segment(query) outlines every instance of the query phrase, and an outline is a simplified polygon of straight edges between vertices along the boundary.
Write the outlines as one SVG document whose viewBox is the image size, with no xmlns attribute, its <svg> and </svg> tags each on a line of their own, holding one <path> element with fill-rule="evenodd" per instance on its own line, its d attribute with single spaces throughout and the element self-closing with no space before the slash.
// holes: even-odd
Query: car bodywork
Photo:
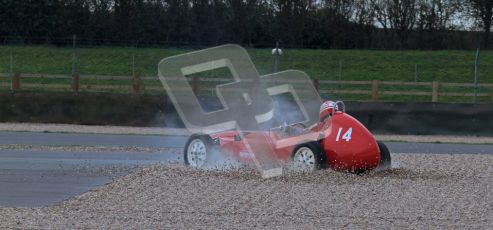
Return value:
<svg viewBox="0 0 493 230">
<path fill-rule="evenodd" d="M 369 170 L 377 168 L 381 161 L 381 151 L 379 145 L 374 137 L 366 127 L 357 120 L 348 114 L 342 111 L 337 111 L 329 118 L 309 128 L 301 128 L 296 125 L 274 128 L 267 131 L 254 131 L 248 132 L 228 131 L 208 135 L 216 147 L 223 153 L 234 159 L 248 163 L 253 161 L 254 155 L 250 153 L 241 136 L 252 141 L 259 137 L 267 140 L 274 151 L 276 157 L 280 162 L 287 163 L 294 158 L 294 150 L 299 146 L 311 142 L 315 142 L 321 146 L 322 150 L 321 159 L 322 167 L 326 166 L 338 171 L 358 171 Z M 289 129 L 294 130 L 296 134 L 288 131 Z"/>
</svg>

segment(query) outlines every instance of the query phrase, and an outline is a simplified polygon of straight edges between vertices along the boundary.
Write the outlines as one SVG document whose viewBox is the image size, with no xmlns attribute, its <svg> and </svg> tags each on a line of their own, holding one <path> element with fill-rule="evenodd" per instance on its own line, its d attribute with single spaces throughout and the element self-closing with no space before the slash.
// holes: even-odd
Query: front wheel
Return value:
<svg viewBox="0 0 493 230">
<path fill-rule="evenodd" d="M 300 144 L 294 148 L 292 155 L 292 159 L 295 167 L 303 171 L 314 171 L 321 168 L 324 161 L 324 154 L 321 145 L 317 142 L 310 142 L 308 143 Z"/>
<path fill-rule="evenodd" d="M 189 165 L 189 166 L 198 168 L 203 166 L 206 163 L 212 149 L 212 140 L 209 136 L 205 135 L 201 135 L 193 134 L 188 140 L 185 146 L 184 153 L 184 159 L 185 165 Z"/>
<path fill-rule="evenodd" d="M 377 141 L 378 146 L 380 150 L 380 157 L 379 168 L 382 169 L 390 168 L 391 166 L 391 157 L 390 152 L 387 147 L 383 142 L 379 141 Z"/>
</svg>

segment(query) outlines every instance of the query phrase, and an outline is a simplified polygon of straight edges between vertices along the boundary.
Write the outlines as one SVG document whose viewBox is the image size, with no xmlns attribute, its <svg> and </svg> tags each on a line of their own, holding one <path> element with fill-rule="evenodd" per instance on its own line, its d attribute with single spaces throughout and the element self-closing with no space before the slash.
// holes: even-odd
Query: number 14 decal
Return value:
<svg viewBox="0 0 493 230">
<path fill-rule="evenodd" d="M 352 128 L 350 128 L 343 134 L 342 139 L 346 140 L 346 142 L 349 142 L 351 138 L 352 130 Z M 339 128 L 336 139 L 336 141 L 337 143 L 340 139 L 341 133 L 343 128 Z"/>
</svg>

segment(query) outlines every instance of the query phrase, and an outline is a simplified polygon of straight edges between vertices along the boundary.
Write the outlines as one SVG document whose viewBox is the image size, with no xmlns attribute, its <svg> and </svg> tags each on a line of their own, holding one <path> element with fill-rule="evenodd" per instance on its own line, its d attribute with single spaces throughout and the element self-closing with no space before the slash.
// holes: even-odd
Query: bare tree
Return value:
<svg viewBox="0 0 493 230">
<path fill-rule="evenodd" d="M 418 4 L 417 24 L 419 29 L 424 30 L 434 31 L 439 30 L 444 30 L 451 27 L 451 23 L 452 18 L 460 9 L 460 0 L 420 0 Z"/>
<path fill-rule="evenodd" d="M 366 47 L 370 47 L 372 43 L 373 37 L 373 33 L 375 29 L 375 24 L 374 26 L 376 14 L 372 7 L 372 3 L 371 5 L 372 0 L 359 0 L 361 1 L 356 1 L 353 3 L 352 20 L 362 27 L 363 30 L 367 37 L 366 39 L 367 45 Z"/>
<path fill-rule="evenodd" d="M 409 35 L 415 25 L 416 19 L 416 0 L 392 0 L 388 6 L 389 8 L 388 12 L 389 12 L 388 17 L 392 29 L 396 34 L 399 38 L 401 48 L 405 46 Z"/>
<path fill-rule="evenodd" d="M 483 44 L 486 49 L 488 47 L 489 39 L 493 17 L 493 1 L 491 0 L 468 0 L 472 15 L 479 21 L 482 27 L 484 33 L 483 38 Z"/>
<path fill-rule="evenodd" d="M 303 47 L 304 42 L 303 39 L 303 33 L 308 13 L 313 6 L 313 0 L 272 0 L 272 4 L 274 8 L 276 16 L 277 22 L 277 37 L 281 39 L 286 45 L 299 46 Z"/>
<path fill-rule="evenodd" d="M 407 40 L 410 33 L 415 25 L 417 8 L 416 0 L 371 0 L 371 5 L 373 10 L 374 10 L 376 22 L 383 28 L 386 34 L 389 27 L 393 33 L 398 36 L 401 48 L 405 46 Z"/>
<path fill-rule="evenodd" d="M 389 15 L 389 6 L 391 1 L 389 0 L 370 0 L 371 8 L 373 10 L 376 23 L 378 23 L 379 26 L 383 28 L 385 33 L 390 26 Z"/>
<path fill-rule="evenodd" d="M 344 20 L 348 21 L 351 17 L 353 12 L 353 8 L 354 4 L 359 1 L 351 0 L 324 0 L 326 1 L 322 1 L 322 7 L 328 9 L 335 14 L 341 16 Z"/>
</svg>

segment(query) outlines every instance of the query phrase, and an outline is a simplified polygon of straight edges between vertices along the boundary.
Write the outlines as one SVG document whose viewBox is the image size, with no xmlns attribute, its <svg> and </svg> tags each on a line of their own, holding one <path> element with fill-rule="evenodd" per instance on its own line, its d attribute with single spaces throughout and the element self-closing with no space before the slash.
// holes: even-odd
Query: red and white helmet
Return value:
<svg viewBox="0 0 493 230">
<path fill-rule="evenodd" d="M 339 109 L 336 102 L 332 101 L 324 101 L 321 106 L 320 108 L 319 117 L 321 121 L 322 121 Z"/>
</svg>

